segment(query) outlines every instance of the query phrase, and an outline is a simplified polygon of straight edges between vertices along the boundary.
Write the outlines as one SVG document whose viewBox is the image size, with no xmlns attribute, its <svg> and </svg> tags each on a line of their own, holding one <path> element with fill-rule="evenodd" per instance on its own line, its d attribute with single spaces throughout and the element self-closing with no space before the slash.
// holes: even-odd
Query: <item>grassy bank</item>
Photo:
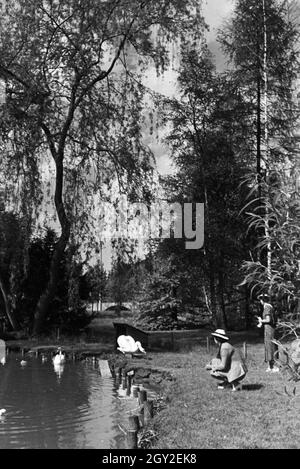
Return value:
<svg viewBox="0 0 300 469">
<path fill-rule="evenodd" d="M 175 382 L 169 382 L 163 390 L 167 405 L 155 416 L 152 426 L 153 433 L 157 435 L 157 440 L 152 442 L 152 447 L 158 449 L 197 449 L 202 448 L 219 449 L 249 449 L 262 448 L 267 449 L 300 448 L 300 421 L 299 417 L 300 403 L 300 386 L 286 381 L 281 373 L 270 374 L 265 372 L 264 351 L 262 344 L 250 344 L 248 351 L 248 362 L 249 372 L 243 382 L 243 390 L 235 393 L 228 389 L 224 390 L 218 390 L 215 382 L 204 368 L 211 356 L 207 354 L 205 347 L 200 347 L 188 353 L 163 353 L 151 354 L 151 366 L 157 366 L 169 369 L 176 378 Z"/>
</svg>

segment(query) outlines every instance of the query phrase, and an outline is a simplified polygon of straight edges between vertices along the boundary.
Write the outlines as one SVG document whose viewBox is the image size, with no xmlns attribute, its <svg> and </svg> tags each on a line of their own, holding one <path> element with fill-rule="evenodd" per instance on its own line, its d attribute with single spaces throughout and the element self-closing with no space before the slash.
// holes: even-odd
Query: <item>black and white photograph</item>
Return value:
<svg viewBox="0 0 300 469">
<path fill-rule="evenodd" d="M 74 462 L 89 464 L 85 454 L 97 459 L 97 465 L 114 464 L 133 468 L 141 464 L 200 464 L 200 450 L 300 450 L 300 0 L 0 0 L 0 450 L 72 450 Z"/>
</svg>

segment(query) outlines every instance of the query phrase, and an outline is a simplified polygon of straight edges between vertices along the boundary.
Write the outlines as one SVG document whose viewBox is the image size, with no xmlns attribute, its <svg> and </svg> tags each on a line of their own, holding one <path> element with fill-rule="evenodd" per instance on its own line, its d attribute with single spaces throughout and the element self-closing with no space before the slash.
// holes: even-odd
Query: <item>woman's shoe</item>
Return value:
<svg viewBox="0 0 300 469">
<path fill-rule="evenodd" d="M 239 384 L 237 385 L 232 385 L 232 392 L 234 392 L 242 390 L 242 386 Z"/>
<path fill-rule="evenodd" d="M 217 387 L 222 390 L 223 389 L 227 389 L 225 388 L 231 387 L 230 383 L 227 382 L 229 381 L 223 381 L 225 382 L 220 382 L 218 386 Z"/>
<path fill-rule="evenodd" d="M 217 390 L 218 389 L 222 390 L 226 388 L 227 383 L 226 382 L 222 382 L 217 386 Z"/>
</svg>

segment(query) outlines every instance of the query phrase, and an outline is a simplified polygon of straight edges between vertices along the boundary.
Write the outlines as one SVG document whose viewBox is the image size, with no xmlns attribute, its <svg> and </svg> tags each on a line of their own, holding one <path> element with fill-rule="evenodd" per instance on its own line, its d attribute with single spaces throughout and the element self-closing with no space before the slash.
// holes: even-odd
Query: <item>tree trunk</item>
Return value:
<svg viewBox="0 0 300 469">
<path fill-rule="evenodd" d="M 4 283 L 0 275 L 0 289 L 3 299 L 5 310 L 6 315 L 14 331 L 18 330 L 19 328 L 18 322 L 13 311 L 11 310 L 8 297 Z"/>
<path fill-rule="evenodd" d="M 173 309 L 171 313 L 172 320 L 177 326 L 178 322 L 178 315 L 177 311 Z"/>
<path fill-rule="evenodd" d="M 59 280 L 59 268 L 67 245 L 70 237 L 70 223 L 66 215 L 63 200 L 63 183 L 64 179 L 63 172 L 63 154 L 59 157 L 57 156 L 55 160 L 56 166 L 56 176 L 55 199 L 55 205 L 61 227 L 61 235 L 59 240 L 56 245 L 51 262 L 49 280 L 45 290 L 39 300 L 35 311 L 33 331 L 33 335 L 38 335 L 43 329 L 44 322 L 56 292 L 57 287 Z"/>
<path fill-rule="evenodd" d="M 59 269 L 60 265 L 68 240 L 67 234 L 64 233 L 61 237 L 59 241 L 56 246 L 51 263 L 50 270 L 50 277 L 46 288 L 39 300 L 36 309 L 34 319 L 33 335 L 38 335 L 43 329 L 44 321 L 46 317 L 56 292 L 57 287 L 59 280 Z"/>
<path fill-rule="evenodd" d="M 215 278 L 214 263 L 212 258 L 210 254 L 209 253 L 210 258 L 209 263 L 209 270 L 210 286 L 211 308 L 213 316 L 213 319 L 215 327 L 220 328 L 220 327 L 225 329 L 224 317 L 221 306 L 219 302 L 219 295 L 217 295 L 216 289 Z"/>
<path fill-rule="evenodd" d="M 256 97 L 257 101 L 256 106 L 256 167 L 258 190 L 258 203 L 259 209 L 258 213 L 262 213 L 261 207 L 262 205 L 262 148 L 261 150 L 262 142 L 262 112 L 261 108 L 262 96 L 261 70 L 260 57 L 261 52 L 260 41 L 259 36 L 257 39 L 257 82 Z M 260 250 L 257 250 L 257 261 L 260 261 L 261 257 Z M 257 234 L 258 238 L 263 234 L 261 229 L 259 229 Z"/>
<path fill-rule="evenodd" d="M 218 272 L 218 301 L 220 312 L 222 319 L 221 318 L 222 327 L 226 330 L 228 326 L 224 297 L 224 258 L 222 253 L 220 253 L 220 264 Z"/>
<path fill-rule="evenodd" d="M 256 117 L 256 160 L 258 184 L 258 190 L 259 206 L 261 202 L 261 140 L 262 136 L 261 125 L 261 84 L 260 67 L 258 64 L 257 81 L 257 88 L 256 92 L 257 94 Z M 259 52 L 259 45 L 258 47 L 258 54 Z"/>
<path fill-rule="evenodd" d="M 264 37 L 263 73 L 264 79 L 264 128 L 265 150 L 265 167 L 266 169 L 265 174 L 266 179 L 267 177 L 267 172 L 269 156 L 269 135 L 268 102 L 268 55 L 267 57 L 268 49 L 268 33 L 267 28 L 266 7 L 265 0 L 262 0 L 263 6 L 263 15 Z M 270 236 L 269 219 L 269 215 L 268 208 L 266 205 L 265 224 L 265 235 L 267 242 L 267 271 L 269 280 L 271 280 L 272 272 L 272 256 Z"/>
</svg>

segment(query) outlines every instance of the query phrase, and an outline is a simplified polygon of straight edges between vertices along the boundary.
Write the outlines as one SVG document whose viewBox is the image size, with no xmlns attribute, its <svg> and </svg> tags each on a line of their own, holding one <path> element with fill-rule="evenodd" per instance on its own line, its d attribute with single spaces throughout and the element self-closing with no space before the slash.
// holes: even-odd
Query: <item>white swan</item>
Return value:
<svg viewBox="0 0 300 469">
<path fill-rule="evenodd" d="M 64 371 L 64 365 L 63 361 L 62 363 L 54 363 L 53 361 L 54 370 L 58 377 L 60 379 Z"/>
<path fill-rule="evenodd" d="M 139 341 L 135 341 L 131 336 L 129 336 L 122 335 L 118 337 L 117 342 L 119 346 L 119 347 L 116 348 L 124 354 L 127 353 L 135 353 L 139 351 L 143 353 L 147 353 L 146 352 Z"/>
<path fill-rule="evenodd" d="M 23 360 L 21 360 L 20 365 L 23 367 L 27 365 L 27 361 Z"/>
<path fill-rule="evenodd" d="M 59 347 L 58 352 L 53 358 L 53 364 L 55 365 L 59 365 L 64 363 L 65 361 L 65 354 L 63 354 L 61 348 L 60 349 Z"/>
<path fill-rule="evenodd" d="M 6 409 L 0 409 L 0 417 L 6 413 Z"/>
</svg>

